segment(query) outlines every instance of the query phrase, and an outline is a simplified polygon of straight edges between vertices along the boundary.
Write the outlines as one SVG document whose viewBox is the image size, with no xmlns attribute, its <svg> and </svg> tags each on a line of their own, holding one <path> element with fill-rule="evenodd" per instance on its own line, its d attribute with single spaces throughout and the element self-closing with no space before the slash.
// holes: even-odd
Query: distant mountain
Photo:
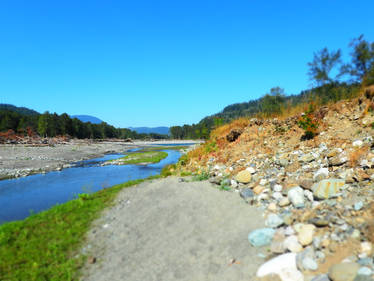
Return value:
<svg viewBox="0 0 374 281">
<path fill-rule="evenodd" d="M 140 134 L 145 133 L 145 134 L 154 133 L 165 135 L 168 135 L 169 133 L 169 127 L 129 127 L 129 129 L 135 131 Z"/>
<path fill-rule="evenodd" d="M 89 122 L 93 124 L 99 124 L 103 122 L 105 122 L 96 117 L 88 115 L 72 115 L 71 118 L 76 118 L 83 122 Z"/>
<path fill-rule="evenodd" d="M 5 110 L 17 112 L 17 113 L 30 116 L 37 115 L 41 114 L 40 113 L 34 110 L 24 107 L 19 107 L 9 104 L 0 104 L 0 110 Z"/>
</svg>

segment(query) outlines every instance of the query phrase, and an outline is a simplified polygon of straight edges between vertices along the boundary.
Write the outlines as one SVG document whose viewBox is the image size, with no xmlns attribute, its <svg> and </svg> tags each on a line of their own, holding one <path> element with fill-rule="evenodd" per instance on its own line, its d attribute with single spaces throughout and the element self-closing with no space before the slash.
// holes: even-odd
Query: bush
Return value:
<svg viewBox="0 0 374 281">
<path fill-rule="evenodd" d="M 314 137 L 317 133 L 318 123 L 316 119 L 313 114 L 314 110 L 314 106 L 311 102 L 308 109 L 305 113 L 303 113 L 298 122 L 298 126 L 304 130 L 304 135 L 300 138 L 303 140 L 313 139 Z"/>
</svg>

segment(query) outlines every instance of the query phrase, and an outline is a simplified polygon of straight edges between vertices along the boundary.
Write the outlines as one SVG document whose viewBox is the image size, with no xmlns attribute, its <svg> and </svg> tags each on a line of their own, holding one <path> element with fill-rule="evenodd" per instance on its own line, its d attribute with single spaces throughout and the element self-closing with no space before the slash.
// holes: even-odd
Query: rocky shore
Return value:
<svg viewBox="0 0 374 281">
<path fill-rule="evenodd" d="M 253 119 L 246 128 L 233 128 L 227 136 L 216 137 L 215 142 L 225 144 L 206 157 L 192 158 L 185 168 L 191 171 L 202 171 L 210 177 L 210 182 L 237 191 L 246 202 L 262 210 L 265 227 L 250 232 L 248 236 L 249 247 L 265 249 L 261 254 L 267 261 L 257 269 L 258 280 L 307 281 L 343 281 L 374 280 L 374 202 L 374 145 L 373 134 L 374 115 L 370 107 L 373 103 L 368 97 L 348 102 L 343 102 L 319 110 L 319 135 L 310 141 L 300 141 L 303 132 L 297 125 L 298 116 L 281 121 L 276 119 L 264 120 Z M 240 132 L 235 139 L 229 138 L 233 130 Z"/>
<path fill-rule="evenodd" d="M 0 144 L 0 179 L 16 178 L 38 173 L 45 173 L 50 171 L 59 170 L 71 167 L 72 163 L 83 160 L 100 157 L 109 153 L 123 153 L 130 149 L 159 144 L 171 143 L 175 144 L 180 143 L 194 143 L 191 141 L 186 141 L 172 140 L 168 142 L 162 141 L 136 141 L 131 143 L 118 141 L 103 141 L 97 142 L 89 140 L 72 140 L 62 143 L 56 143 L 49 145 L 9 144 Z"/>
</svg>

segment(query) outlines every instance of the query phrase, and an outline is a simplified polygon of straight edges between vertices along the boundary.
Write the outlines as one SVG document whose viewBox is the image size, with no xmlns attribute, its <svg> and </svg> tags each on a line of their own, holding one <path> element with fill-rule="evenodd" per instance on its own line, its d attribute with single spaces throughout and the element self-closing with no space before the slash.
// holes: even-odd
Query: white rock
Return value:
<svg viewBox="0 0 374 281">
<path fill-rule="evenodd" d="M 373 250 L 372 243 L 370 242 L 364 241 L 366 242 L 361 242 L 361 247 L 360 252 L 363 253 L 367 254 L 368 256 L 371 255 Z"/>
<path fill-rule="evenodd" d="M 274 192 L 272 195 L 272 196 L 275 200 L 279 201 L 283 198 L 284 198 L 282 194 L 283 193 L 278 192 Z"/>
<path fill-rule="evenodd" d="M 353 141 L 352 145 L 355 147 L 361 147 L 363 144 L 364 143 L 360 140 L 357 140 Z"/>
<path fill-rule="evenodd" d="M 256 173 L 256 172 L 255 168 L 251 167 L 249 167 L 245 169 L 252 174 Z"/>
<path fill-rule="evenodd" d="M 259 183 L 259 184 L 263 186 L 266 185 L 267 181 L 266 179 L 261 179 Z"/>
<path fill-rule="evenodd" d="M 282 190 L 282 185 L 276 184 L 275 184 L 273 188 L 273 191 L 277 192 L 281 192 Z"/>
<path fill-rule="evenodd" d="M 299 242 L 298 243 L 298 239 L 296 235 L 290 235 L 285 239 L 284 244 L 285 248 L 286 248 L 291 252 L 296 253 L 301 252 L 303 248 Z"/>
<path fill-rule="evenodd" d="M 314 173 L 313 178 L 314 181 L 319 181 L 328 177 L 329 173 L 328 168 L 320 168 L 319 170 Z"/>
<path fill-rule="evenodd" d="M 279 276 L 282 281 L 304 281 L 303 274 L 297 269 L 296 262 L 296 253 L 288 253 L 276 257 L 272 259 L 261 265 L 256 274 L 259 279 L 267 275 L 274 274 Z"/>
<path fill-rule="evenodd" d="M 304 193 L 302 188 L 298 186 L 296 186 L 288 191 L 288 199 L 290 200 L 294 207 L 298 208 L 303 207 L 304 207 Z"/>
<path fill-rule="evenodd" d="M 286 226 L 285 233 L 286 236 L 294 235 L 295 233 L 294 228 L 293 230 L 292 226 L 288 226 L 287 228 Z"/>
<path fill-rule="evenodd" d="M 309 190 L 304 190 L 304 195 L 309 201 L 313 202 L 314 200 L 313 192 L 312 192 Z"/>
<path fill-rule="evenodd" d="M 230 182 L 232 187 L 234 188 L 238 187 L 238 185 L 237 181 L 236 181 L 232 179 L 231 178 L 231 182 Z"/>
</svg>

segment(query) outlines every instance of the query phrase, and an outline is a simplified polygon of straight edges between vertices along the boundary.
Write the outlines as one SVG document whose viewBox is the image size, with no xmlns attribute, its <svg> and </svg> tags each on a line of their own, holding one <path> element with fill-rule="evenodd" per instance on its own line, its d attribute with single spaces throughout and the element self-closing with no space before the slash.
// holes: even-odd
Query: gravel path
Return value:
<svg viewBox="0 0 374 281">
<path fill-rule="evenodd" d="M 105 281 L 109 280 L 144 281 L 191 280 L 195 281 L 204 280 L 252 280 L 258 266 L 263 263 L 263 259 L 259 258 L 255 249 L 251 247 L 247 239 L 248 233 L 255 228 L 263 227 L 263 221 L 261 211 L 245 203 L 237 193 L 221 191 L 215 188 L 209 182 L 178 182 L 178 178 L 173 177 L 144 183 L 137 186 L 123 190 L 119 195 L 115 206 L 105 212 L 101 218 L 96 221 L 88 236 L 88 242 L 83 250 L 91 253 L 98 261 L 93 264 L 87 264 L 83 271 L 83 280 Z M 236 260 L 235 264 L 230 264 L 232 259 Z"/>
</svg>

